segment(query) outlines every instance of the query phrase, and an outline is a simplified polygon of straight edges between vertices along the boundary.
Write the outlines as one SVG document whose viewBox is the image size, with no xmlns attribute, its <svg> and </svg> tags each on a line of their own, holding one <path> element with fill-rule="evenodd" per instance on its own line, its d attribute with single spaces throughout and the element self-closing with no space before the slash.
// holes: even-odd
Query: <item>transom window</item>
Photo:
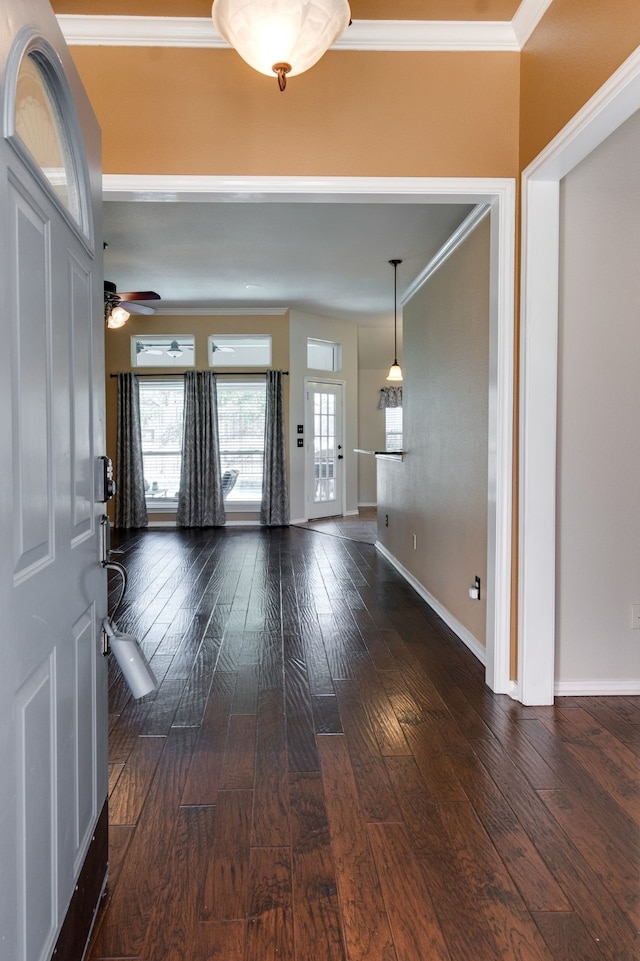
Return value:
<svg viewBox="0 0 640 961">
<path fill-rule="evenodd" d="M 195 340 L 194 335 L 136 335 L 131 338 L 132 366 L 139 367 L 193 367 L 195 363 Z"/>
<path fill-rule="evenodd" d="M 226 367 L 242 368 L 247 367 L 271 367 L 272 339 L 270 335 L 213 334 L 209 338 L 209 366 L 217 368 Z"/>
<path fill-rule="evenodd" d="M 310 369 L 336 372 L 342 370 L 342 347 L 339 343 L 315 339 L 313 338 L 307 338 L 307 368 Z"/>
</svg>

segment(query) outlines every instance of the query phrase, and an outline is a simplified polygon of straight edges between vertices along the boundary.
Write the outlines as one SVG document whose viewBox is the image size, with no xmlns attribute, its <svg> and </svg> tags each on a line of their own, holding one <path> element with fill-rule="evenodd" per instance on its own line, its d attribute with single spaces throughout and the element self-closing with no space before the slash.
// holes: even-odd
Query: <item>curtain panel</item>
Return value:
<svg viewBox="0 0 640 961">
<path fill-rule="evenodd" d="M 198 527 L 221 526 L 225 525 L 225 515 L 222 486 L 218 429 L 216 377 L 212 371 L 187 371 L 184 376 L 185 387 L 181 477 L 176 524 L 180 527 Z"/>
<path fill-rule="evenodd" d="M 286 469 L 286 453 L 282 380 L 282 371 L 267 371 L 266 396 L 265 439 L 263 470 L 263 489 L 260 516 L 260 524 L 266 526 L 281 526 L 289 524 L 289 502 Z"/>
<path fill-rule="evenodd" d="M 119 373 L 117 381 L 117 423 L 115 527 L 122 529 L 147 527 L 148 518 L 145 498 L 138 377 L 132 373 Z"/>
<path fill-rule="evenodd" d="M 402 386 L 389 386 L 380 389 L 380 398 L 378 406 L 378 409 L 393 408 L 402 407 Z"/>
</svg>

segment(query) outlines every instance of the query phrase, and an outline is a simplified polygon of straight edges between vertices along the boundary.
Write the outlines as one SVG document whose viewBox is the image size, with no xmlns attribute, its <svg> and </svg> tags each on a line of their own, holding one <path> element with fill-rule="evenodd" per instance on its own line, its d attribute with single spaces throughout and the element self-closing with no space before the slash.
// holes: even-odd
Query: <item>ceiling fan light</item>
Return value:
<svg viewBox="0 0 640 961">
<path fill-rule="evenodd" d="M 177 358 L 181 356 L 183 352 L 180 347 L 179 343 L 175 340 L 173 340 L 170 345 L 169 349 L 167 351 L 168 355 L 173 358 Z"/>
<path fill-rule="evenodd" d="M 107 318 L 107 328 L 114 329 L 120 328 L 125 325 L 130 316 L 130 313 L 120 306 L 115 306 L 110 311 Z"/>
<path fill-rule="evenodd" d="M 403 377 L 401 368 L 397 361 L 394 361 L 389 370 L 387 377 L 387 381 L 402 381 Z"/>
<path fill-rule="evenodd" d="M 253 69 L 268 76 L 278 73 L 281 89 L 285 89 L 282 79 L 300 74 L 313 66 L 342 34 L 350 23 L 350 6 L 346 0 L 227 0 L 213 0 L 212 17 L 215 29 Z"/>
</svg>

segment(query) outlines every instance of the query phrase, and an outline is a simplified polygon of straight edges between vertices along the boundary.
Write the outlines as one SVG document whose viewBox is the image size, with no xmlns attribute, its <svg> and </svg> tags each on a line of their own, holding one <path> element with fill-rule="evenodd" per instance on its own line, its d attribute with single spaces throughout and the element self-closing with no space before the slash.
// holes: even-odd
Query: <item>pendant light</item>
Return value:
<svg viewBox="0 0 640 961">
<path fill-rule="evenodd" d="M 399 259 L 393 259 L 388 262 L 394 267 L 394 361 L 390 368 L 386 379 L 389 381 L 401 382 L 403 379 L 402 371 L 397 359 L 397 266 L 403 262 Z"/>
<path fill-rule="evenodd" d="M 344 32 L 350 22 L 350 8 L 347 0 L 214 0 L 212 10 L 213 24 L 218 34 L 233 47 L 252 68 L 268 76 L 277 75 L 280 91 L 285 90 L 287 78 L 304 72 L 314 65 Z"/>
</svg>

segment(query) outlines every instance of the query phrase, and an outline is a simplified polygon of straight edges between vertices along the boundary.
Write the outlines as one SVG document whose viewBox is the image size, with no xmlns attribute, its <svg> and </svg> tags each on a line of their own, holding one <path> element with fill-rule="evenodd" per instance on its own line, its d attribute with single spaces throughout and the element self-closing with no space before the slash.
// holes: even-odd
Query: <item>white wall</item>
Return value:
<svg viewBox="0 0 640 961">
<path fill-rule="evenodd" d="M 640 684 L 640 631 L 631 631 L 631 604 L 640 602 L 640 266 L 638 260 L 640 236 L 640 114 L 635 115 L 567 176 L 561 186 L 561 250 L 558 397 L 556 681 L 564 691 L 614 690 L 633 678 Z"/>
<path fill-rule="evenodd" d="M 344 382 L 345 455 L 346 513 L 356 513 L 358 501 L 357 492 L 357 456 L 353 449 L 358 446 L 358 367 L 357 328 L 355 324 L 343 322 L 329 317 L 290 310 L 290 515 L 292 522 L 307 520 L 308 514 L 305 493 L 305 450 L 297 447 L 297 424 L 305 424 L 305 378 L 309 377 L 326 382 Z M 306 352 L 308 336 L 342 344 L 342 372 L 332 373 L 308 369 Z"/>
</svg>

